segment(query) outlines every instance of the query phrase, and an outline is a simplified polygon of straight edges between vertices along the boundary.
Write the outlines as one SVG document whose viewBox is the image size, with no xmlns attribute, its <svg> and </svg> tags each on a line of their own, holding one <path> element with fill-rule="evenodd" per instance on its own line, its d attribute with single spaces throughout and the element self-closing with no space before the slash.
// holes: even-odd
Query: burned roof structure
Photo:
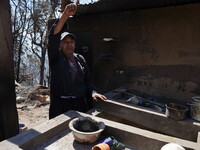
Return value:
<svg viewBox="0 0 200 150">
<path fill-rule="evenodd" d="M 96 2 L 88 4 L 80 5 L 78 10 L 78 14 L 83 14 L 102 13 L 109 12 L 124 11 L 136 9 L 141 9 L 152 8 L 161 7 L 174 6 L 187 4 L 198 3 L 200 2 L 200 0 L 100 0 Z"/>
</svg>

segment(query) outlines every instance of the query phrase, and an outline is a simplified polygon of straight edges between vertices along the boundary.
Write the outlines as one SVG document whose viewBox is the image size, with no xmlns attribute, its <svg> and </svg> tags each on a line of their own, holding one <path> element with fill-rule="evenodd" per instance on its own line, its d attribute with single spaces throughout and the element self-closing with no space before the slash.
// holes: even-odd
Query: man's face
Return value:
<svg viewBox="0 0 200 150">
<path fill-rule="evenodd" d="M 60 48 L 63 53 L 67 56 L 72 56 L 75 48 L 75 43 L 74 39 L 70 36 L 66 36 L 60 43 Z"/>
</svg>

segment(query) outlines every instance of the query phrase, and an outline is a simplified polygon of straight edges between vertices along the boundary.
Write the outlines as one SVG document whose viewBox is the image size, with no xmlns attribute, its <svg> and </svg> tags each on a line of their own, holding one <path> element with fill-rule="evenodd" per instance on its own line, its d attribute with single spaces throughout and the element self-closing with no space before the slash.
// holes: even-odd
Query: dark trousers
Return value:
<svg viewBox="0 0 200 150">
<path fill-rule="evenodd" d="M 70 110 L 74 110 L 82 112 L 86 112 L 88 110 L 86 102 L 84 97 L 68 99 L 58 98 L 51 96 L 51 100 L 49 112 L 49 119 L 51 119 Z"/>
</svg>

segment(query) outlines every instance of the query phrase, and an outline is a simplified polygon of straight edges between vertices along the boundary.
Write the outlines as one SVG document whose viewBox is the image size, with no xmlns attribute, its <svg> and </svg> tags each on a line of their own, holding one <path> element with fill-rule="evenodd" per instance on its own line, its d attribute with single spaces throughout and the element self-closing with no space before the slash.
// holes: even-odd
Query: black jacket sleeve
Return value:
<svg viewBox="0 0 200 150">
<path fill-rule="evenodd" d="M 54 35 L 53 31 L 54 33 L 54 29 L 58 21 L 59 20 L 55 20 L 55 21 L 51 27 L 50 28 L 48 35 L 48 52 L 49 64 L 51 64 L 56 60 L 54 59 L 58 58 L 59 53 L 59 49 L 60 37 L 61 34 L 59 33 L 55 35 Z"/>
<path fill-rule="evenodd" d="M 67 24 L 65 24 L 62 30 L 57 34 L 55 34 L 53 33 L 56 25 L 57 25 L 58 21 L 58 19 L 52 21 L 54 22 L 50 24 L 52 24 L 49 30 L 48 37 L 48 53 L 49 63 L 50 65 L 56 61 L 60 54 L 59 53 L 59 49 L 60 41 L 61 33 L 66 30 L 67 30 Z"/>
</svg>

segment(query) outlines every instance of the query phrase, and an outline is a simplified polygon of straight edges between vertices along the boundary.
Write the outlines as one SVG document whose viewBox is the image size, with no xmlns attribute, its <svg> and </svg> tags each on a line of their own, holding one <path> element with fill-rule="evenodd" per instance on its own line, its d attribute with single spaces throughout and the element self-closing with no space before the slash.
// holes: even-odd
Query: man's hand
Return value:
<svg viewBox="0 0 200 150">
<path fill-rule="evenodd" d="M 99 98 L 102 100 L 107 100 L 107 99 L 104 95 L 97 93 L 92 93 L 92 97 L 94 100 L 98 100 L 96 99 Z"/>
<path fill-rule="evenodd" d="M 78 0 L 74 3 L 73 3 L 66 5 L 64 12 L 64 15 L 68 16 L 72 16 L 75 15 L 77 8 L 78 3 L 79 5 L 79 0 Z"/>
</svg>

